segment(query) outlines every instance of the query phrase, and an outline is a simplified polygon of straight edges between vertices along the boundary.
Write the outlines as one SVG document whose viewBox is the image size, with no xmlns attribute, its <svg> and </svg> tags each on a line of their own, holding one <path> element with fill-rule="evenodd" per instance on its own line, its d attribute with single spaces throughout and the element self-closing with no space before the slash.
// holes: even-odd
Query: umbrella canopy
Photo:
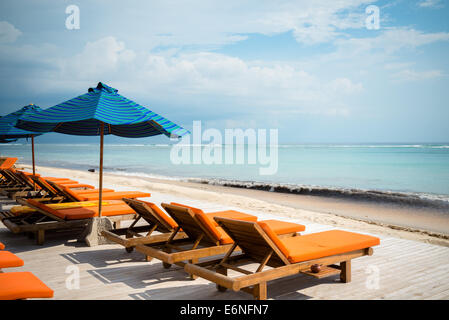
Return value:
<svg viewBox="0 0 449 320">
<path fill-rule="evenodd" d="M 65 134 L 85 136 L 100 136 L 100 161 L 99 184 L 99 216 L 101 216 L 103 164 L 103 153 L 104 135 L 112 134 L 123 137 L 136 138 L 153 136 L 161 134 L 174 138 L 178 138 L 190 132 L 154 112 L 118 94 L 118 90 L 99 82 L 96 88 L 89 88 L 87 93 L 34 114 L 27 115 L 18 122 L 17 127 L 22 129 L 41 132 L 53 131 Z"/>
<path fill-rule="evenodd" d="M 0 139 L 0 143 L 9 143 L 17 141 L 17 139 Z"/>
<path fill-rule="evenodd" d="M 118 94 L 118 90 L 99 82 L 96 88 L 90 88 L 87 93 L 59 104 L 35 114 L 30 114 L 22 118 L 17 127 L 32 131 L 47 132 L 52 131 L 65 134 L 87 136 L 100 135 L 101 123 L 107 124 L 104 128 L 104 135 L 112 134 L 123 137 L 136 138 L 164 134 L 170 137 L 179 137 L 185 135 L 188 131 L 154 112 Z"/>
<path fill-rule="evenodd" d="M 19 110 L 0 118 L 0 143 L 7 143 L 15 141 L 19 138 L 31 138 L 32 144 L 32 156 L 33 174 L 35 174 L 35 167 L 34 144 L 34 137 L 38 135 L 42 134 L 42 132 L 37 132 L 20 129 L 15 126 L 19 120 L 23 117 L 33 114 L 42 110 L 38 105 L 31 104 L 24 107 Z"/>
<path fill-rule="evenodd" d="M 41 108 L 36 105 L 31 104 L 24 107 L 19 110 L 9 114 L 0 118 L 0 140 L 7 140 L 21 138 L 27 138 L 38 135 L 42 134 L 42 132 L 31 131 L 20 129 L 15 126 L 19 120 L 26 116 L 31 115 L 42 110 Z"/>
</svg>

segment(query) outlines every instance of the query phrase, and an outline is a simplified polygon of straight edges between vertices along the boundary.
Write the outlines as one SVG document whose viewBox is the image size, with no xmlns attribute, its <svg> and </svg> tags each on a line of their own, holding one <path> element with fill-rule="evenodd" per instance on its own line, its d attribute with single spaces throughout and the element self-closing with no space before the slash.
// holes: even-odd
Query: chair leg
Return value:
<svg viewBox="0 0 449 320">
<path fill-rule="evenodd" d="M 267 298 L 267 284 L 265 281 L 253 286 L 253 293 L 255 300 L 266 300 Z"/>
<path fill-rule="evenodd" d="M 199 261 L 199 259 L 198 258 L 194 258 L 196 259 L 189 260 L 189 263 L 193 264 L 197 264 Z M 193 280 L 197 279 L 198 277 L 197 275 L 191 274 L 190 275 L 190 279 Z"/>
<path fill-rule="evenodd" d="M 38 245 L 43 245 L 45 240 L 45 230 L 38 230 L 36 236 L 36 241 Z"/>
<path fill-rule="evenodd" d="M 343 283 L 347 283 L 351 281 L 351 260 L 349 260 L 340 263 L 341 268 L 340 279 Z"/>
<path fill-rule="evenodd" d="M 215 271 L 220 274 L 227 276 L 227 268 L 220 266 L 218 266 Z M 216 284 L 217 291 L 224 292 L 228 289 L 227 288 L 222 286 L 218 284 Z"/>
</svg>

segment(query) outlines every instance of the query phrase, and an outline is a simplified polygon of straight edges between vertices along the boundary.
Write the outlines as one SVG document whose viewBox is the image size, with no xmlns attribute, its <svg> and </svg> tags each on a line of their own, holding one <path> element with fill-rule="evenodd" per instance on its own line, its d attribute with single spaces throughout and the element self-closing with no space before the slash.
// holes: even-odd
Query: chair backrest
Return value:
<svg viewBox="0 0 449 320">
<path fill-rule="evenodd" d="M 211 244 L 215 245 L 219 245 L 219 240 L 211 233 L 210 229 L 206 226 L 196 217 L 195 213 L 191 209 L 187 207 L 174 205 L 165 203 L 160 204 L 169 214 L 188 236 L 190 239 L 194 240 L 203 235 L 202 241 Z"/>
<path fill-rule="evenodd" d="M 15 163 L 18 159 L 19 158 L 7 158 L 0 166 L 0 168 L 1 170 L 10 169 Z"/>
<path fill-rule="evenodd" d="M 134 199 L 126 198 L 121 199 L 136 212 L 140 216 L 151 225 L 158 225 L 157 230 L 161 232 L 172 232 L 177 225 L 175 221 L 169 217 L 159 208 L 153 203 Z"/>
<path fill-rule="evenodd" d="M 179 206 L 191 209 L 194 213 L 204 213 L 201 209 L 194 207 L 183 204 L 178 203 L 174 202 L 169 203 L 172 205 Z"/>
<path fill-rule="evenodd" d="M 71 190 L 70 189 L 58 184 L 57 182 L 52 182 L 54 181 L 47 180 L 48 184 L 49 184 L 57 191 L 59 196 L 63 196 L 67 201 L 72 202 L 78 202 L 82 200 L 82 199 L 78 197 L 78 195 Z"/>
<path fill-rule="evenodd" d="M 31 175 L 29 178 L 35 183 L 42 189 L 47 192 L 50 196 L 54 197 L 59 195 L 58 191 L 51 186 L 46 180 L 39 176 L 35 175 Z"/>
<path fill-rule="evenodd" d="M 11 168 L 7 170 L 16 180 L 19 184 L 26 186 L 30 188 L 34 188 L 34 184 L 33 183 L 23 172 L 19 170 L 15 170 L 14 168 Z"/>
<path fill-rule="evenodd" d="M 242 250 L 243 252 L 256 261 L 261 262 L 271 251 L 273 252 L 267 264 L 274 267 L 286 265 L 290 264 L 287 257 L 271 239 L 257 222 L 238 220 L 231 219 L 220 217 L 214 217 L 215 221 L 219 224 L 232 239 Z"/>
</svg>

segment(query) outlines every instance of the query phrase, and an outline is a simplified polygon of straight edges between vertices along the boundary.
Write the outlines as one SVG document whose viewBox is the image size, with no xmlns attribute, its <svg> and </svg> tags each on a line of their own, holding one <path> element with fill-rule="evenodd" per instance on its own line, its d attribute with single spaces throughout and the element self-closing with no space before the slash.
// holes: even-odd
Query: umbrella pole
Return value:
<svg viewBox="0 0 449 320">
<path fill-rule="evenodd" d="M 102 202 L 103 180 L 103 160 L 104 132 L 104 124 L 105 123 L 101 122 L 100 135 L 100 153 L 99 180 L 99 210 L 98 214 L 100 218 L 101 216 Z"/>
<path fill-rule="evenodd" d="M 32 146 L 32 169 L 33 175 L 34 177 L 36 173 L 35 168 L 35 158 L 34 141 L 34 137 L 32 134 L 31 138 Z M 34 181 L 33 179 L 34 191 L 36 191 L 36 185 Z"/>
</svg>

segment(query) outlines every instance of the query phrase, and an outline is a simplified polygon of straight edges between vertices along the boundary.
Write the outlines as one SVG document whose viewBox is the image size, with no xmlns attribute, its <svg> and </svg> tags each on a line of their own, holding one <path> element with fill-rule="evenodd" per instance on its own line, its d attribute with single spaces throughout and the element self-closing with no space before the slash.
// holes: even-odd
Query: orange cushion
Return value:
<svg viewBox="0 0 449 320">
<path fill-rule="evenodd" d="M 277 235 L 281 235 L 286 234 L 300 232 L 305 230 L 305 226 L 299 224 L 287 222 L 276 220 L 266 220 L 258 222 L 264 224 L 272 231 L 277 239 L 278 239 Z M 229 244 L 234 242 L 229 235 L 220 227 L 216 227 L 217 231 L 221 234 L 220 243 L 223 244 Z"/>
<path fill-rule="evenodd" d="M 80 194 L 92 194 L 99 193 L 99 189 L 95 189 L 89 188 L 91 189 L 83 190 L 71 190 L 75 193 L 79 195 Z M 104 188 L 103 191 L 104 193 L 109 192 L 115 192 L 115 190 L 111 189 Z M 64 185 L 64 187 L 69 188 L 73 188 L 72 185 Z"/>
<path fill-rule="evenodd" d="M 5 246 L 4 244 L 0 242 L 0 250 L 2 250 L 6 247 Z"/>
<path fill-rule="evenodd" d="M 125 198 L 142 198 L 149 197 L 152 195 L 149 193 L 147 193 L 135 191 L 125 191 L 121 192 L 107 192 L 103 194 L 103 200 L 119 200 Z M 80 201 L 86 201 L 99 200 L 99 195 L 97 194 L 80 194 L 79 193 L 78 198 L 80 198 Z"/>
<path fill-rule="evenodd" d="M 255 222 L 256 220 L 257 222 L 257 217 L 253 215 L 244 213 L 238 211 L 232 210 L 227 210 L 223 211 L 219 211 L 207 213 L 206 214 L 213 222 L 215 226 L 218 226 L 218 223 L 212 218 L 216 217 L 220 217 L 238 220 L 251 221 Z"/>
<path fill-rule="evenodd" d="M 224 229 L 218 226 L 219 227 L 215 227 L 215 228 L 220 234 L 220 244 L 224 245 L 227 244 L 232 244 L 234 242 L 230 236 L 223 230 Z"/>
<path fill-rule="evenodd" d="M 350 232 L 338 230 L 333 230 L 305 235 L 298 237 L 280 239 L 283 245 L 287 248 L 289 261 L 293 263 L 315 259 L 353 251 L 371 247 L 381 244 L 379 238 L 371 236 Z"/>
<path fill-rule="evenodd" d="M 234 210 L 225 210 L 223 211 L 219 211 L 207 213 L 205 213 L 210 219 L 215 226 L 218 226 L 218 222 L 217 224 L 215 220 L 212 219 L 215 217 L 222 217 L 232 219 L 248 221 L 257 221 L 257 217 L 253 215 L 244 213 Z M 185 207 L 190 209 L 195 213 L 204 213 L 204 211 L 198 208 L 178 203 L 174 202 L 171 202 L 172 205 L 175 205 Z"/>
<path fill-rule="evenodd" d="M 86 184 L 75 183 L 73 183 L 68 184 L 64 184 L 65 187 L 70 188 L 83 188 L 94 189 L 94 187 L 90 185 Z"/>
<path fill-rule="evenodd" d="M 61 185 L 72 184 L 78 183 L 78 181 L 73 180 L 69 179 L 57 180 L 52 180 L 46 179 L 48 180 Z"/>
<path fill-rule="evenodd" d="M 178 203 L 172 202 L 170 203 L 173 205 L 179 206 L 191 209 L 195 214 L 198 213 L 204 213 L 201 209 Z"/>
<path fill-rule="evenodd" d="M 60 210 L 56 210 L 44 204 L 39 202 L 32 199 L 28 199 L 27 202 L 32 205 L 44 211 L 54 215 L 62 219 L 65 219 L 65 216 L 62 211 L 61 213 Z"/>
<path fill-rule="evenodd" d="M 227 236 L 227 235 L 223 230 L 222 232 L 218 229 L 222 229 L 220 227 L 216 227 L 214 223 L 208 216 L 201 211 L 202 212 L 195 212 L 195 215 L 203 226 L 205 228 L 211 233 L 214 238 L 215 241 L 219 241 L 223 238 L 223 234 Z M 227 240 L 222 240 L 225 241 Z"/>
<path fill-rule="evenodd" d="M 277 220 L 264 220 L 260 222 L 263 222 L 269 226 L 277 235 L 282 234 L 295 233 L 305 231 L 305 226 L 300 224 L 283 221 Z"/>
<path fill-rule="evenodd" d="M 23 260 L 18 257 L 14 254 L 8 251 L 0 251 L 0 268 L 19 267 L 23 266 L 24 264 Z"/>
<path fill-rule="evenodd" d="M 75 208 L 63 209 L 57 210 L 64 215 L 66 220 L 72 220 L 85 219 L 93 217 L 98 216 L 98 206 L 94 207 L 81 207 Z M 131 209 L 128 205 L 124 204 L 120 204 L 118 205 L 114 205 L 102 206 L 102 216 L 115 216 L 120 215 L 135 214 L 134 210 Z"/>
<path fill-rule="evenodd" d="M 19 158 L 7 158 L 0 166 L 0 168 L 1 170 L 10 169 L 15 163 L 18 159 Z"/>
<path fill-rule="evenodd" d="M 265 221 L 261 221 L 257 224 L 264 230 L 267 235 L 284 255 L 287 259 L 289 255 L 289 252 L 287 248 L 276 234 Z"/>
<path fill-rule="evenodd" d="M 30 272 L 12 272 L 10 273 L 0 273 L 0 300 L 11 300 L 31 298 L 49 298 L 53 297 L 53 290 L 46 286 L 43 282 Z"/>
<path fill-rule="evenodd" d="M 174 229 L 174 228 L 178 227 L 177 223 L 169 216 L 155 204 L 150 202 L 142 201 L 143 202 L 151 208 L 157 215 Z"/>
<path fill-rule="evenodd" d="M 86 199 L 82 199 L 84 198 L 80 196 L 71 189 L 69 188 L 67 188 L 61 185 L 62 189 L 73 198 L 77 201 L 86 201 Z M 94 199 L 97 200 L 99 199 Z"/>
</svg>

